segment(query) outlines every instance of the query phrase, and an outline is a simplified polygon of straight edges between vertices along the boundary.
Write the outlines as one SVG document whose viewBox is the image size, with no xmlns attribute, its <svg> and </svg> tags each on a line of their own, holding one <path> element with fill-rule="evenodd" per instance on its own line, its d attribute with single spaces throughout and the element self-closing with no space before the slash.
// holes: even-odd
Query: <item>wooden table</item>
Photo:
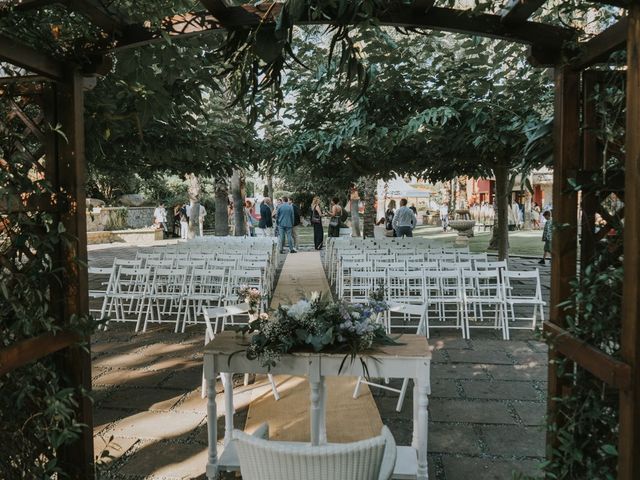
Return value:
<svg viewBox="0 0 640 480">
<path fill-rule="evenodd" d="M 215 479 L 219 470 L 230 471 L 239 471 L 239 463 L 232 440 L 233 420 L 233 391 L 231 378 L 233 373 L 263 373 L 282 374 L 308 377 L 310 386 L 311 445 L 319 445 L 326 442 L 324 376 L 336 376 L 345 354 L 301 352 L 283 355 L 277 365 L 268 371 L 257 362 L 248 360 L 243 353 L 233 353 L 244 348 L 249 339 L 231 331 L 226 331 L 217 335 L 215 339 L 205 346 L 204 357 L 204 374 L 207 381 L 208 402 L 207 406 L 209 447 L 206 474 L 209 480 Z M 411 446 L 399 446 L 396 467 L 393 478 L 428 480 L 427 459 L 428 399 L 430 392 L 430 370 L 431 352 L 425 336 L 404 334 L 398 340 L 403 345 L 389 345 L 372 350 L 369 355 L 376 359 L 364 357 L 370 376 L 376 378 L 410 378 L 414 380 L 413 401 L 413 433 Z M 225 426 L 224 449 L 219 458 L 217 451 L 217 416 L 215 382 L 219 372 L 224 386 L 225 410 Z M 357 358 L 352 364 L 347 360 L 340 375 L 358 376 L 363 374 L 361 362 Z"/>
</svg>

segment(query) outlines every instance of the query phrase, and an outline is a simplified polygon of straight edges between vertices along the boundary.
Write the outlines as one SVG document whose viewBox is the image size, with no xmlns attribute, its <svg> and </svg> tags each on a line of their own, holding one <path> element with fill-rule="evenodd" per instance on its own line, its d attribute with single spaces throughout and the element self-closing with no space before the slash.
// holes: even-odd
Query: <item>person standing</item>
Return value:
<svg viewBox="0 0 640 480">
<path fill-rule="evenodd" d="M 551 254 L 552 226 L 551 215 L 550 211 L 546 210 L 543 214 L 545 220 L 542 237 L 542 241 L 544 242 L 543 253 L 543 257 L 538 263 L 542 265 L 546 264 L 547 254 L 550 258 Z"/>
<path fill-rule="evenodd" d="M 328 237 L 339 237 L 340 227 L 340 220 L 342 213 L 342 209 L 339 203 L 339 199 L 335 196 L 332 201 L 328 231 Z"/>
<path fill-rule="evenodd" d="M 417 210 L 415 206 L 415 204 L 413 204 L 409 207 L 417 218 Z"/>
<path fill-rule="evenodd" d="M 167 213 L 163 202 L 160 202 L 158 206 L 154 211 L 153 215 L 154 219 L 154 223 L 158 225 L 163 231 L 163 238 L 166 238 L 168 236 L 167 219 Z"/>
<path fill-rule="evenodd" d="M 188 240 L 188 225 L 189 219 L 187 211 L 187 205 L 186 203 L 179 209 L 180 230 L 181 240 Z"/>
<path fill-rule="evenodd" d="M 441 222 L 442 227 L 444 232 L 446 232 L 448 228 L 449 221 L 448 214 L 448 207 L 446 203 L 443 203 L 440 207 L 439 211 Z"/>
<path fill-rule="evenodd" d="M 293 241 L 292 232 L 294 221 L 294 209 L 288 202 L 288 197 L 283 197 L 282 202 L 278 207 L 277 212 L 277 217 L 276 219 L 279 231 L 280 245 L 280 253 L 284 253 L 285 237 L 286 235 L 290 253 L 296 253 L 296 249 Z"/>
<path fill-rule="evenodd" d="M 204 228 L 203 230 L 204 224 L 204 220 L 207 213 L 207 212 L 204 205 L 200 203 L 199 214 L 199 220 L 198 218 L 199 226 L 199 232 L 201 237 L 205 236 L 204 235 Z"/>
<path fill-rule="evenodd" d="M 269 197 L 265 197 L 262 202 L 260 206 L 260 219 L 258 225 L 258 227 L 262 232 L 264 236 L 272 236 L 273 221 L 272 217 L 271 200 Z"/>
<path fill-rule="evenodd" d="M 407 199 L 400 199 L 400 207 L 396 212 L 393 221 L 393 227 L 397 237 L 413 237 L 412 232 L 416 225 L 416 217 L 412 210 L 407 207 Z"/>
<path fill-rule="evenodd" d="M 255 217 L 255 213 L 253 207 L 253 203 L 248 198 L 245 202 L 245 217 L 247 225 L 247 234 L 252 237 L 256 236 L 255 232 L 255 228 L 257 221 Z"/>
<path fill-rule="evenodd" d="M 384 222 L 385 228 L 385 236 L 389 236 L 393 237 L 397 236 L 393 228 L 393 221 L 395 213 L 395 200 L 391 200 L 388 205 L 387 209 L 385 212 Z"/>
<path fill-rule="evenodd" d="M 295 250 L 299 250 L 299 244 L 298 231 L 301 224 L 301 211 L 299 206 L 291 198 L 290 203 L 294 212 L 294 221 L 292 229 L 292 233 L 293 243 Z"/>
<path fill-rule="evenodd" d="M 322 213 L 320 205 L 320 196 L 315 196 L 312 201 L 311 208 L 310 221 L 313 226 L 314 234 L 314 246 L 316 250 L 321 250 L 323 247 L 323 239 L 324 235 L 322 221 Z"/>
</svg>

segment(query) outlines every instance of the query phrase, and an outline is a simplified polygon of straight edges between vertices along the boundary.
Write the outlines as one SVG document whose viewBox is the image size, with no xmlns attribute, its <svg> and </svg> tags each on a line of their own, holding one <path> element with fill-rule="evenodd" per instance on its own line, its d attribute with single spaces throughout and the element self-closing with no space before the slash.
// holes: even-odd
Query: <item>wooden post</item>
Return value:
<svg viewBox="0 0 640 480">
<path fill-rule="evenodd" d="M 553 186 L 553 223 L 551 285 L 550 322 L 563 327 L 565 312 L 557 305 L 570 295 L 569 281 L 575 276 L 577 255 L 577 195 L 573 193 L 564 193 L 568 186 L 568 180 L 578 168 L 580 153 L 579 111 L 580 103 L 580 74 L 569 69 L 557 67 L 555 71 L 554 175 Z M 559 353 L 550 347 L 549 358 L 548 406 L 548 423 L 557 425 L 562 421 L 558 411 L 558 405 L 554 398 L 562 397 L 565 387 L 563 379 L 558 377 L 558 371 L 555 361 L 560 359 Z M 557 439 L 550 432 L 547 444 L 547 455 L 550 459 L 553 447 L 557 444 Z"/>
<path fill-rule="evenodd" d="M 73 315 L 88 315 L 88 277 L 87 268 L 86 197 L 85 193 L 86 171 L 84 152 L 84 119 L 83 78 L 78 70 L 71 70 L 64 81 L 56 85 L 56 117 L 67 139 L 57 136 L 55 171 L 56 186 L 71 199 L 69 205 L 61 205 L 62 209 L 60 219 L 66 230 L 74 239 L 68 243 L 60 246 L 59 264 L 63 267 L 64 277 L 61 292 L 63 296 L 62 304 L 59 310 L 66 320 Z M 69 385 L 77 389 L 78 406 L 75 420 L 86 425 L 79 439 L 58 452 L 59 460 L 63 469 L 74 480 L 89 480 L 95 478 L 93 449 L 93 421 L 91 400 L 80 394 L 80 388 L 90 391 L 91 387 L 91 356 L 88 350 L 73 346 L 60 352 L 58 359 L 63 377 Z"/>
<path fill-rule="evenodd" d="M 640 58 L 640 4 L 634 1 L 629 8 L 628 19 L 626 104 L 627 108 L 626 129 L 625 193 L 624 258 L 623 309 L 621 349 L 622 358 L 631 368 L 631 388 L 620 391 L 619 469 L 618 476 L 619 480 L 634 480 L 640 478 L 640 380 L 640 339 L 639 332 L 640 310 L 640 258 L 638 247 L 640 240 Z"/>
</svg>

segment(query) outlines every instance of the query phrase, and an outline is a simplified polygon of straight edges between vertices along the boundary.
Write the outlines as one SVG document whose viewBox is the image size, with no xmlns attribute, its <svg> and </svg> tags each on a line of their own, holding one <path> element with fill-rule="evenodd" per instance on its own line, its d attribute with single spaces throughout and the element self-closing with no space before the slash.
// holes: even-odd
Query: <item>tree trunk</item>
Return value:
<svg viewBox="0 0 640 480">
<path fill-rule="evenodd" d="M 234 169 L 231 179 L 231 192 L 233 200 L 234 210 L 234 227 L 235 225 L 234 234 L 236 236 L 243 236 L 247 235 L 247 231 L 244 212 L 245 190 L 245 179 L 244 172 L 239 169 Z"/>
<path fill-rule="evenodd" d="M 351 215 L 351 219 L 352 237 L 361 237 L 360 221 L 359 212 L 359 200 L 350 199 L 350 203 Z"/>
<path fill-rule="evenodd" d="M 271 200 L 275 202 L 275 199 L 273 198 L 274 194 L 273 183 L 273 177 L 271 173 L 270 172 L 267 176 L 267 181 L 266 185 L 268 193 L 267 197 L 268 196 Z"/>
<path fill-rule="evenodd" d="M 374 237 L 374 233 L 376 218 L 376 213 L 375 202 L 377 190 L 377 181 L 372 177 L 365 177 L 362 182 L 363 186 L 364 213 L 363 218 L 363 236 L 372 238 Z"/>
<path fill-rule="evenodd" d="M 215 180 L 214 190 L 215 204 L 215 236 L 229 236 L 228 209 L 228 186 L 227 179 L 223 177 L 217 177 Z"/>
<path fill-rule="evenodd" d="M 455 178 L 450 180 L 448 187 L 449 187 L 448 208 L 449 215 L 449 219 L 455 219 L 455 211 L 457 207 L 456 204 L 456 189 L 457 181 Z"/>
<path fill-rule="evenodd" d="M 525 195 L 524 210 L 523 219 L 524 223 L 523 228 L 525 230 L 532 230 L 532 197 L 531 192 L 527 189 L 525 189 Z"/>
<path fill-rule="evenodd" d="M 198 177 L 195 174 L 191 173 L 186 175 L 186 179 L 188 183 L 188 187 L 187 191 L 191 208 L 191 214 L 189 218 L 188 238 L 191 239 L 199 235 L 199 223 L 200 207 L 201 185 Z"/>
<path fill-rule="evenodd" d="M 498 259 L 503 260 L 507 259 L 509 246 L 508 235 L 508 211 L 509 205 L 510 183 L 508 167 L 504 164 L 499 164 L 493 170 L 495 178 L 495 185 L 496 205 L 497 209 L 492 236 L 489 247 L 492 250 L 498 250 Z"/>
</svg>

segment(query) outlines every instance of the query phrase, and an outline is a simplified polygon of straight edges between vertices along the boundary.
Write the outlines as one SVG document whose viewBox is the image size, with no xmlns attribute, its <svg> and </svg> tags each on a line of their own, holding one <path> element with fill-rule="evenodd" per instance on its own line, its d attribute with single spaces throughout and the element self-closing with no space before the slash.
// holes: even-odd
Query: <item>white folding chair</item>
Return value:
<svg viewBox="0 0 640 480">
<path fill-rule="evenodd" d="M 463 308 L 463 299 L 462 284 L 460 270 L 454 268 L 453 270 L 425 272 L 425 304 L 426 302 L 424 329 L 425 335 L 429 338 L 431 328 L 435 328 L 431 321 L 434 316 L 437 321 L 437 328 L 446 328 L 461 329 L 463 338 L 466 338 L 466 331 L 464 327 Z"/>
<path fill-rule="evenodd" d="M 470 328 L 496 329 L 502 331 L 503 339 L 508 340 L 509 336 L 506 317 L 506 305 L 504 297 L 504 289 L 499 270 L 462 271 L 464 302 L 464 323 L 466 331 L 466 338 L 470 338 Z M 486 321 L 487 316 L 493 316 L 492 324 Z"/>
<path fill-rule="evenodd" d="M 504 271 L 502 275 L 504 282 L 505 299 L 509 318 L 508 328 L 513 329 L 528 329 L 535 330 L 537 319 L 539 314 L 540 322 L 544 322 L 544 308 L 546 304 L 542 298 L 539 270 L 537 268 L 532 271 Z M 530 307 L 533 309 L 531 317 L 523 316 L 516 316 L 516 308 L 524 309 Z M 531 322 L 530 326 L 526 325 L 522 326 L 517 325 L 517 321 L 522 321 Z"/>
<path fill-rule="evenodd" d="M 148 321 L 160 323 L 164 322 L 163 316 L 168 315 L 175 316 L 175 319 L 165 320 L 175 322 L 175 332 L 178 332 L 182 312 L 184 308 L 184 304 L 187 294 L 187 268 L 156 268 L 153 272 L 151 283 L 151 287 L 148 296 L 148 302 L 143 331 L 147 330 Z"/>
<path fill-rule="evenodd" d="M 89 289 L 89 298 L 96 301 L 102 299 L 101 305 L 100 309 L 90 307 L 89 312 L 99 314 L 98 320 L 102 320 L 105 316 L 107 305 L 107 292 L 111 290 L 111 286 L 115 279 L 115 268 L 113 267 L 100 268 L 96 267 L 88 267 L 88 274 L 93 276 L 95 281 L 96 279 L 103 288 Z"/>
<path fill-rule="evenodd" d="M 150 269 L 146 268 L 141 268 L 121 266 L 117 268 L 115 280 L 106 294 L 108 305 L 106 315 L 110 317 L 113 309 L 116 316 L 112 320 L 123 322 L 136 322 L 135 332 L 139 330 L 148 296 L 150 289 Z M 128 314 L 132 314 L 136 317 L 132 319 L 127 317 Z M 106 330 L 108 321 L 103 328 Z"/>
</svg>

